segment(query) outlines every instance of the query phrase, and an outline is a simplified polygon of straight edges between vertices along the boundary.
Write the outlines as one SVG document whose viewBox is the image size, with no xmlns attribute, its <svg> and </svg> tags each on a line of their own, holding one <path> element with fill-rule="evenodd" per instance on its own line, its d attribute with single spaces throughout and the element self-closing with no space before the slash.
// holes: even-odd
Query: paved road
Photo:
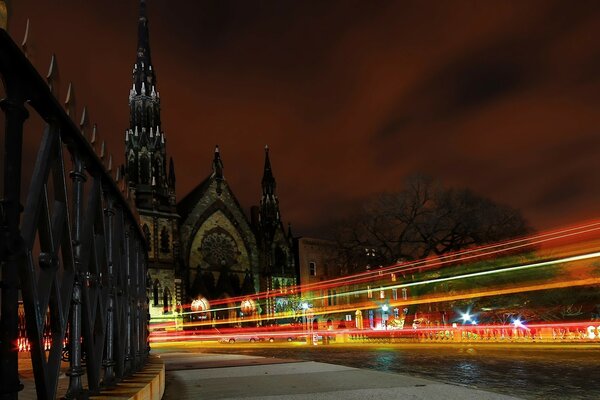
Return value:
<svg viewBox="0 0 600 400">
<path fill-rule="evenodd" d="M 211 347 L 206 351 L 316 361 L 380 371 L 399 373 L 501 393 L 527 399 L 600 399 L 600 379 L 598 379 L 598 369 L 600 362 L 600 347 L 574 350 L 561 347 L 540 349 L 523 348 L 519 349 L 493 348 L 482 346 L 467 346 L 441 347 L 380 345 L 374 346 L 343 346 L 339 345 L 321 346 L 294 346 L 268 345 L 254 346 L 249 344 L 244 346 L 223 344 Z"/>
<path fill-rule="evenodd" d="M 465 400 L 519 400 L 514 397 L 399 374 L 374 371 L 318 362 L 290 360 L 243 355 L 217 354 L 195 352 L 165 351 L 157 352 L 164 361 L 167 369 L 164 400 L 184 400 L 193 399 L 214 400 L 218 399 L 275 400 L 366 400 L 393 399 L 438 400 L 456 399 Z"/>
</svg>

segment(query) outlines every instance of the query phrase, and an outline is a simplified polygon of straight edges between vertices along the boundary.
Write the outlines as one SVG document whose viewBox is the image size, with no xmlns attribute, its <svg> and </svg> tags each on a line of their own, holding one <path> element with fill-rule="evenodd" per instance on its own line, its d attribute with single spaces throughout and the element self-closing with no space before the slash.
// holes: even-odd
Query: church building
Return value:
<svg viewBox="0 0 600 400">
<path fill-rule="evenodd" d="M 125 133 L 125 164 L 122 168 L 140 216 L 140 222 L 148 244 L 148 294 L 150 301 L 151 323 L 165 323 L 164 327 L 180 327 L 191 311 L 197 312 L 207 324 L 216 323 L 220 320 L 239 321 L 250 318 L 254 321 L 275 316 L 291 307 L 287 290 L 298 283 L 291 230 L 285 231 L 280 215 L 275 180 L 271 166 L 268 147 L 265 147 L 265 156 L 260 204 L 251 208 L 249 218 L 236 198 L 224 175 L 224 165 L 218 145 L 214 150 L 212 169 L 207 165 L 207 177 L 178 203 L 175 194 L 176 182 L 173 158 L 167 160 L 166 137 L 160 118 L 160 97 L 150 51 L 148 20 L 145 1 L 141 0 L 138 27 L 138 42 L 137 57 L 133 69 L 133 83 L 129 94 L 130 124 Z M 286 293 L 280 298 L 270 296 L 260 301 L 253 295 L 258 293 Z M 199 152 L 206 144 L 199 141 Z"/>
</svg>

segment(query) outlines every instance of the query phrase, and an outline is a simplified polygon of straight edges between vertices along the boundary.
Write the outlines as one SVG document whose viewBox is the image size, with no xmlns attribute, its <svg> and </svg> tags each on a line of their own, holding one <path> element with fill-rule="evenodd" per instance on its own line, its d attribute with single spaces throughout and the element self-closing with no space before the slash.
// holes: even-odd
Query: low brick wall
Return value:
<svg viewBox="0 0 600 400">
<path fill-rule="evenodd" d="M 90 396 L 90 399 L 100 399 L 157 400 L 161 399 L 165 390 L 165 366 L 163 361 L 159 357 L 151 356 L 148 359 L 147 364 L 142 371 L 136 373 L 120 382 L 113 388 L 102 391 L 99 396 Z"/>
</svg>

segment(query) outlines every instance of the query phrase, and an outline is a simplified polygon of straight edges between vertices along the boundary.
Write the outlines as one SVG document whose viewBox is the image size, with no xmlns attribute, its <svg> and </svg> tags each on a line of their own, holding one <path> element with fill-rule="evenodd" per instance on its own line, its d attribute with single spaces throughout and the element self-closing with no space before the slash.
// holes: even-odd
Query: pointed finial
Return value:
<svg viewBox="0 0 600 400">
<path fill-rule="evenodd" d="M 90 140 L 90 142 L 92 146 L 93 147 L 96 142 L 97 134 L 97 124 L 95 123 L 94 122 L 92 132 Z"/>
<path fill-rule="evenodd" d="M 87 115 L 87 106 L 84 106 L 83 109 L 80 120 L 79 127 L 80 125 L 80 129 L 83 133 L 85 126 L 86 128 L 88 120 Z"/>
<path fill-rule="evenodd" d="M 72 82 L 69 82 L 68 90 L 64 104 L 65 104 L 65 108 L 67 115 L 72 116 L 74 116 L 75 99 L 74 90 Z"/>
<path fill-rule="evenodd" d="M 221 193 L 221 182 L 224 178 L 223 171 L 223 163 L 220 156 L 220 150 L 218 145 L 216 145 L 214 154 L 213 167 L 213 175 L 217 181 L 217 194 L 220 195 Z"/>
<path fill-rule="evenodd" d="M 150 127 L 150 138 L 153 138 L 154 136 L 153 131 L 153 127 Z"/>
<path fill-rule="evenodd" d="M 136 136 L 137 138 L 138 134 L 138 127 L 136 124 L 134 134 L 134 136 Z"/>
<path fill-rule="evenodd" d="M 108 165 L 107 170 L 109 173 L 112 172 L 112 158 L 113 160 L 112 154 L 109 154 Z"/>
<path fill-rule="evenodd" d="M 105 142 L 103 139 L 101 146 L 100 159 L 103 160 L 105 156 L 106 147 Z"/>
<path fill-rule="evenodd" d="M 156 186 L 156 180 L 155 176 L 152 176 L 152 186 Z"/>
<path fill-rule="evenodd" d="M 24 37 L 21 46 L 22 50 L 27 57 L 28 55 L 28 41 L 30 25 L 30 22 L 29 17 L 26 22 L 26 25 Z"/>
<path fill-rule="evenodd" d="M 120 167 L 116 169 L 115 181 L 118 183 L 119 183 L 122 177 L 121 173 L 121 169 Z M 112 156 L 111 157 L 112 159 Z"/>
<path fill-rule="evenodd" d="M 126 129 L 126 133 L 125 142 L 127 143 L 129 140 L 129 129 Z"/>
<path fill-rule="evenodd" d="M 47 83 L 51 92 L 57 96 L 57 93 L 55 93 L 55 89 L 57 89 L 57 85 L 56 86 L 55 82 L 57 83 L 59 78 L 58 72 L 58 68 L 56 56 L 53 52 L 51 59 L 48 72 L 46 78 Z"/>
<path fill-rule="evenodd" d="M 145 86 L 145 82 L 142 82 L 141 89 L 141 94 L 144 95 L 146 94 Z"/>
</svg>

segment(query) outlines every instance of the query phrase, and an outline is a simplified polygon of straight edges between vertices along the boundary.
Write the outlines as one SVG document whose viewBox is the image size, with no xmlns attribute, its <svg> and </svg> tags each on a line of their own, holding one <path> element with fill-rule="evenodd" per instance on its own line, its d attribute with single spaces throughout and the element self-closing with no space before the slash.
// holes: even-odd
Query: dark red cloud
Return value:
<svg viewBox="0 0 600 400">
<path fill-rule="evenodd" d="M 521 210 L 535 228 L 542 229 L 592 218 L 600 215 L 600 57 L 600 2 L 536 2 L 304 1 L 206 1 L 148 0 L 153 62 L 157 72 L 168 151 L 175 158 L 179 199 L 210 173 L 213 145 L 221 145 L 226 177 L 245 207 L 258 203 L 264 144 L 269 144 L 284 220 L 293 222 L 299 233 L 317 233 L 330 217 L 370 194 L 399 187 L 406 176 L 422 171 L 450 184 L 464 186 Z M 52 51 L 58 54 L 64 96 L 69 79 L 76 84 L 79 110 L 85 103 L 116 158 L 122 161 L 124 128 L 128 126 L 127 98 L 136 46 L 137 1 L 102 2 L 73 0 L 49 1 L 20 0 L 12 4 L 11 35 L 20 42 L 27 16 L 31 19 L 30 49 L 33 63 L 45 74 Z"/>
</svg>

